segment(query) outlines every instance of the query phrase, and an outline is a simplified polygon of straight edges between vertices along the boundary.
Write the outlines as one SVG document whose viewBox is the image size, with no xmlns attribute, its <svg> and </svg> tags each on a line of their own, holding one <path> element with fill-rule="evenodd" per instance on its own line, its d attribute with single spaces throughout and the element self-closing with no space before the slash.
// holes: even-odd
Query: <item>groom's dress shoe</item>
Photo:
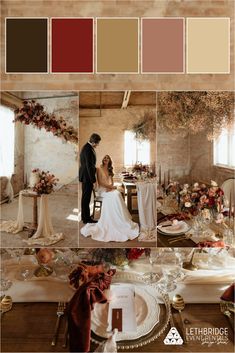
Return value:
<svg viewBox="0 0 235 353">
<path fill-rule="evenodd" d="M 91 223 L 95 223 L 99 222 L 93 219 L 91 219 L 87 221 L 83 221 L 84 224 Z"/>
<path fill-rule="evenodd" d="M 97 223 L 99 221 L 92 219 L 87 222 L 89 223 Z"/>
</svg>

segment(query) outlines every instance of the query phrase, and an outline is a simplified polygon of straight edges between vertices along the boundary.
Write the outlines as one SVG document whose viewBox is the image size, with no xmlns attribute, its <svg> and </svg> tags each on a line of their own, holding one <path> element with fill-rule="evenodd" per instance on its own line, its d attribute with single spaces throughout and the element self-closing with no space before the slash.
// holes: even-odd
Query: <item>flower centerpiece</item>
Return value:
<svg viewBox="0 0 235 353">
<path fill-rule="evenodd" d="M 55 177 L 55 175 L 50 173 L 49 171 L 45 172 L 38 169 L 35 169 L 31 172 L 33 173 L 37 173 L 37 179 L 32 188 L 37 194 L 49 194 L 54 191 L 54 186 L 56 186 L 59 179 Z"/>
<path fill-rule="evenodd" d="M 43 105 L 39 104 L 33 100 L 29 101 L 25 100 L 22 106 L 14 111 L 15 115 L 14 122 L 20 122 L 26 125 L 32 125 L 36 128 L 41 130 L 43 127 L 47 131 L 53 133 L 53 135 L 61 138 L 67 142 L 68 141 L 77 144 L 78 142 L 78 131 L 72 126 L 67 124 L 67 123 L 61 116 L 58 120 L 54 114 L 48 114 L 44 109 Z"/>
<path fill-rule="evenodd" d="M 133 248 L 125 249 L 117 248 L 115 249 L 93 249 L 92 252 L 92 259 L 97 262 L 100 263 L 109 263 L 115 266 L 119 267 L 123 267 L 127 265 L 132 261 L 137 260 L 141 255 L 147 251 L 149 250 L 145 248 Z"/>
<path fill-rule="evenodd" d="M 211 180 L 211 185 L 207 186 L 204 184 L 199 185 L 199 183 L 195 183 L 190 188 L 189 184 L 185 184 L 179 193 L 180 197 L 181 209 L 190 213 L 194 215 L 198 214 L 199 211 L 202 211 L 204 217 L 209 219 L 209 210 L 220 213 L 222 211 L 223 201 L 223 189 L 219 188 L 216 182 Z"/>
</svg>

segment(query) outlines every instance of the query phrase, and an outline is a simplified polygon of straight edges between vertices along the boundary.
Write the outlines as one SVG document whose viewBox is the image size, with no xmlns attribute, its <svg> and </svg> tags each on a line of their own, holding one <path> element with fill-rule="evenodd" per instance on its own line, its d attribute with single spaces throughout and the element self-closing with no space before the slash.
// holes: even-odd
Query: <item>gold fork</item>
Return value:
<svg viewBox="0 0 235 353">
<path fill-rule="evenodd" d="M 230 323 L 233 330 L 234 332 L 234 321 L 232 315 L 233 314 L 229 311 L 228 304 L 224 302 L 220 302 L 220 307 L 221 311 L 224 315 L 228 317 Z"/>
<path fill-rule="evenodd" d="M 57 319 L 54 332 L 53 338 L 51 344 L 51 346 L 55 346 L 56 344 L 58 334 L 60 323 L 61 316 L 63 316 L 65 311 L 65 306 L 66 306 L 64 302 L 60 302 L 58 303 L 57 314 Z"/>
</svg>

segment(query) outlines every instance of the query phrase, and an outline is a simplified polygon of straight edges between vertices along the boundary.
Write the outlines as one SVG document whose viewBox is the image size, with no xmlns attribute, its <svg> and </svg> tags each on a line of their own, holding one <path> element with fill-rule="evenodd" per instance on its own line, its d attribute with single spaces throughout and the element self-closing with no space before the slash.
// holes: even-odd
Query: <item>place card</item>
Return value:
<svg viewBox="0 0 235 353">
<path fill-rule="evenodd" d="M 135 307 L 135 286 L 127 284 L 116 284 L 111 286 L 111 300 L 109 304 L 108 319 L 108 331 L 114 330 L 116 328 L 121 332 L 136 332 L 137 330 L 136 316 Z"/>
</svg>

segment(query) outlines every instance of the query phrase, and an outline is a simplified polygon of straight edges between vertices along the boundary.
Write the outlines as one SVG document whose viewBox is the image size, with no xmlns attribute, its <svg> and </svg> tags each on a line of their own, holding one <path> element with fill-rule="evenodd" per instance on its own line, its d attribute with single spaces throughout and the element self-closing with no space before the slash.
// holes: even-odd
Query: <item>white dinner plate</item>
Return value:
<svg viewBox="0 0 235 353">
<path fill-rule="evenodd" d="M 179 235 L 184 234 L 189 231 L 191 227 L 185 222 L 183 221 L 179 221 L 177 225 L 170 225 L 165 227 L 161 227 L 161 223 L 159 224 L 157 228 L 160 233 L 167 235 Z M 164 221 L 163 223 L 165 223 Z"/>
<path fill-rule="evenodd" d="M 159 321 L 160 307 L 157 301 L 157 295 L 156 290 L 154 287 L 147 285 L 143 286 L 135 286 L 135 304 L 136 310 L 137 332 L 119 332 L 118 331 L 116 341 L 128 340 L 134 340 L 145 335 L 149 333 Z M 107 332 L 108 322 L 107 324 L 108 316 L 108 303 L 102 304 L 96 303 L 92 312 L 91 319 L 91 328 L 94 333 L 99 336 L 104 338 L 108 338 L 110 336 L 110 332 Z"/>
</svg>

